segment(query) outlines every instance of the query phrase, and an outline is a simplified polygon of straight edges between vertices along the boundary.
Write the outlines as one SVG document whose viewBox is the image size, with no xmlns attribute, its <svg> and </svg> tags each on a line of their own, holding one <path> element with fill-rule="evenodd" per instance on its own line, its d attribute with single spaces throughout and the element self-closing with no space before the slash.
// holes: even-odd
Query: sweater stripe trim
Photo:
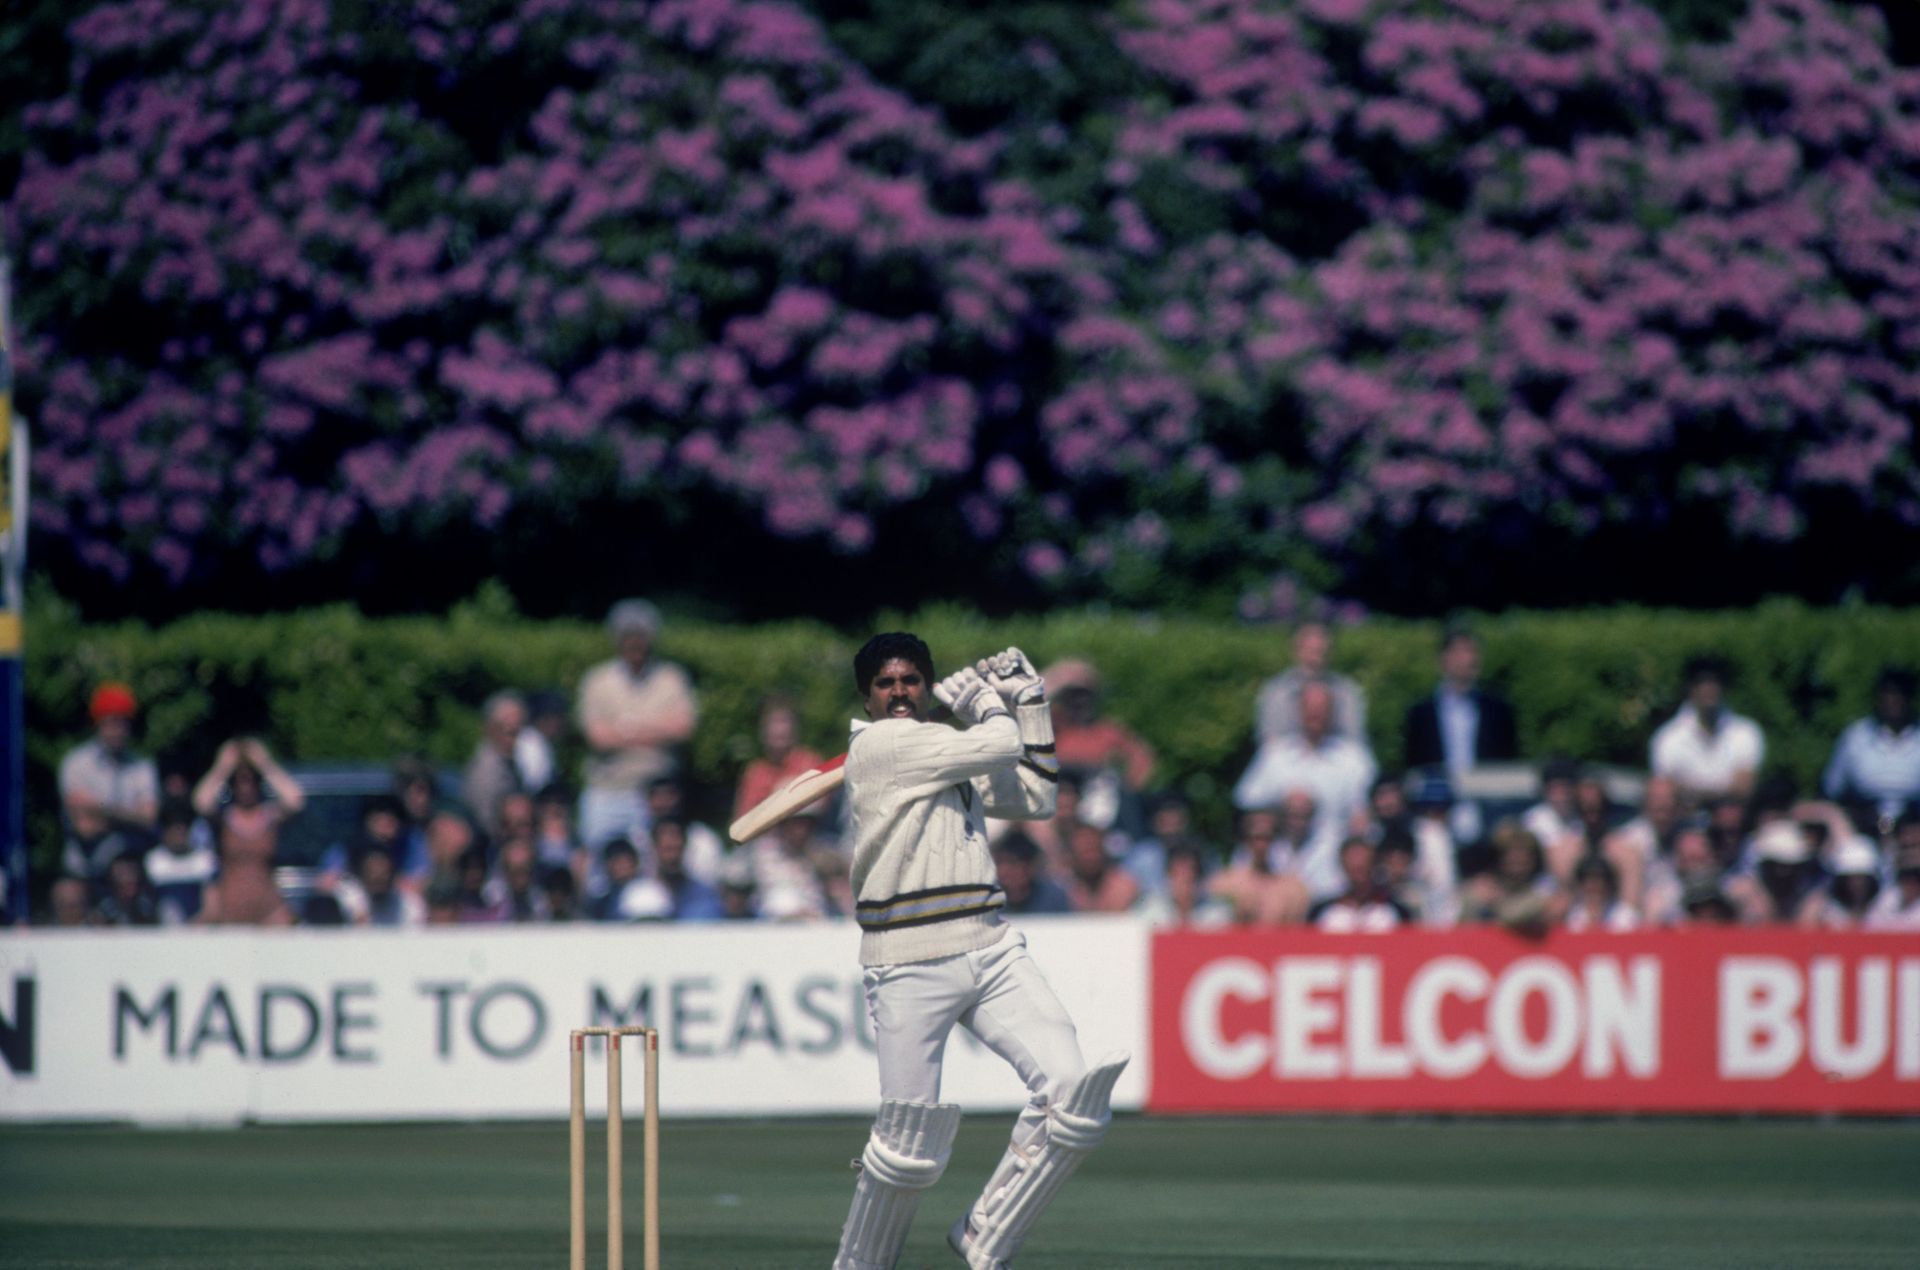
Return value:
<svg viewBox="0 0 1920 1270">
<path fill-rule="evenodd" d="M 944 920 L 986 911 L 1005 903 L 998 884 L 966 884 L 941 887 L 908 893 L 883 901 L 859 901 L 856 906 L 856 918 L 864 930 L 894 929 L 902 925 Z"/>
<path fill-rule="evenodd" d="M 858 920 L 860 926 L 864 932 L 887 932 L 978 916 L 995 912 L 1004 907 L 1004 896 L 996 895 L 986 902 L 968 905 L 948 911 L 930 913 L 920 916 L 881 920 L 871 919 L 862 915 Z"/>
</svg>

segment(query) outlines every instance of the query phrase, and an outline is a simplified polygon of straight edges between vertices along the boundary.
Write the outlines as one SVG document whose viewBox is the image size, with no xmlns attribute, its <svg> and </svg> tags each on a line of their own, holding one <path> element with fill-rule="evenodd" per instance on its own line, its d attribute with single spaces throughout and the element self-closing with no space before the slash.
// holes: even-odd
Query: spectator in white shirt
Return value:
<svg viewBox="0 0 1920 1270">
<path fill-rule="evenodd" d="M 1232 794 L 1236 808 L 1247 809 L 1282 806 L 1290 792 L 1303 791 L 1311 795 L 1318 812 L 1313 836 L 1317 847 L 1302 871 L 1307 884 L 1316 896 L 1338 893 L 1342 885 L 1338 868 L 1337 845 L 1354 825 L 1356 815 L 1364 811 L 1377 768 L 1371 753 L 1359 741 L 1333 733 L 1333 697 L 1326 684 L 1308 683 L 1300 691 L 1301 728 L 1298 734 L 1263 742 Z"/>
<path fill-rule="evenodd" d="M 1638 915 L 1632 907 L 1620 900 L 1617 876 L 1612 866 L 1600 856 L 1587 856 L 1574 869 L 1573 900 L 1564 920 L 1564 927 L 1571 931 L 1598 931 L 1617 932 L 1634 930 L 1639 924 Z"/>
<path fill-rule="evenodd" d="M 1671 719 L 1654 733 L 1650 748 L 1650 767 L 1655 774 L 1672 778 L 1688 799 L 1698 802 L 1729 795 L 1743 798 L 1751 793 L 1766 752 L 1762 729 L 1752 720 L 1733 713 L 1725 707 L 1724 696 L 1729 673 L 1725 663 L 1716 658 L 1690 659 L 1685 671 L 1686 701 Z"/>
<path fill-rule="evenodd" d="M 1829 798 L 1850 806 L 1864 806 L 1875 817 L 1889 824 L 1905 804 L 1920 798 L 1920 726 L 1916 725 L 1914 706 L 1916 679 L 1912 670 L 1886 666 L 1875 681 L 1873 713 L 1850 724 L 1840 736 L 1824 776 L 1823 789 Z"/>
<path fill-rule="evenodd" d="M 1892 885 L 1883 888 L 1868 911 L 1864 924 L 1867 929 L 1920 932 L 1920 843 L 1908 846 L 1898 846 L 1895 858 L 1895 877 Z M 1910 827 L 1906 835 L 1920 841 L 1920 818 L 1910 813 L 1904 818 Z"/>
<path fill-rule="evenodd" d="M 1412 918 L 1379 883 L 1375 869 L 1375 848 L 1367 838 L 1355 836 L 1346 840 L 1339 849 L 1339 865 L 1345 886 L 1339 894 L 1316 905 L 1310 913 L 1309 920 L 1320 930 L 1337 933 L 1378 933 L 1392 930 Z"/>
</svg>

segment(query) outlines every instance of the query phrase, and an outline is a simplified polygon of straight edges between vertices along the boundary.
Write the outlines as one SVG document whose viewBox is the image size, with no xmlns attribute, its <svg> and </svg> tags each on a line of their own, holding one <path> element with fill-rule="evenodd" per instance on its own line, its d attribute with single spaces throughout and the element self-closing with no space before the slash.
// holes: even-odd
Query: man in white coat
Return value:
<svg viewBox="0 0 1920 1270">
<path fill-rule="evenodd" d="M 939 1101 L 943 1052 L 953 1026 L 962 1025 L 1015 1068 L 1030 1092 L 1006 1153 L 977 1200 L 949 1231 L 949 1245 L 975 1270 L 1007 1268 L 1036 1220 L 1080 1161 L 1105 1137 L 1112 1087 L 1129 1057 L 1121 1052 L 1089 1067 L 1082 1058 L 1073 1024 L 1027 951 L 1025 938 L 1007 926 L 984 819 L 1047 819 L 1054 811 L 1057 776 L 1051 719 L 1040 678 L 1024 654 L 1013 648 L 934 683 L 931 652 L 916 636 L 898 632 L 874 636 L 854 657 L 854 678 L 868 720 L 854 722 L 845 782 L 865 992 L 876 1041 L 882 1103 L 866 1148 L 834 1267 L 838 1270 L 893 1270 L 921 1195 L 944 1171 L 959 1124 L 960 1107 Z M 927 721 L 931 697 L 947 707 L 963 730 Z"/>
</svg>

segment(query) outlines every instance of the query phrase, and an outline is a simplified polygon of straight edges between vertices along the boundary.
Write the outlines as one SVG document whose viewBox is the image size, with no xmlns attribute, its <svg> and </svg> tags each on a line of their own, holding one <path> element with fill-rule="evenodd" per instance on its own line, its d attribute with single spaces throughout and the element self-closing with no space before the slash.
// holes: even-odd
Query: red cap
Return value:
<svg viewBox="0 0 1920 1270">
<path fill-rule="evenodd" d="M 91 699 L 90 709 L 91 717 L 96 723 L 110 717 L 132 717 L 137 711 L 136 699 L 129 685 L 118 682 L 105 682 L 98 686 Z"/>
</svg>

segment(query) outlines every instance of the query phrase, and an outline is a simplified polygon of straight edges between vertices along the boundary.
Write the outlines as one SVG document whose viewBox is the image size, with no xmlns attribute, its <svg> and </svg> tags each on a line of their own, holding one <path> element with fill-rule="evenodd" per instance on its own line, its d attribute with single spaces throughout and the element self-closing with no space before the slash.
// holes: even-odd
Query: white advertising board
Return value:
<svg viewBox="0 0 1920 1270">
<path fill-rule="evenodd" d="M 852 925 L 730 925 L 462 928 L 404 931 L 31 931 L 0 934 L 0 1120 L 113 1120 L 189 1122 L 556 1118 L 566 1114 L 567 1033 L 575 1026 L 629 1024 L 660 1028 L 664 1116 L 865 1113 L 877 1102 L 877 1082 Z M 1139 1108 L 1146 1091 L 1148 928 L 1130 918 L 1024 919 L 1018 927 L 1076 1023 L 1088 1056 L 1123 1047 L 1136 1057 L 1115 1093 L 1115 1106 Z M 948 1048 L 943 1095 L 972 1109 L 1016 1108 L 1026 1093 L 1011 1069 L 958 1028 Z M 639 1065 L 635 1053 L 627 1062 L 629 1114 L 637 1110 Z"/>
</svg>

